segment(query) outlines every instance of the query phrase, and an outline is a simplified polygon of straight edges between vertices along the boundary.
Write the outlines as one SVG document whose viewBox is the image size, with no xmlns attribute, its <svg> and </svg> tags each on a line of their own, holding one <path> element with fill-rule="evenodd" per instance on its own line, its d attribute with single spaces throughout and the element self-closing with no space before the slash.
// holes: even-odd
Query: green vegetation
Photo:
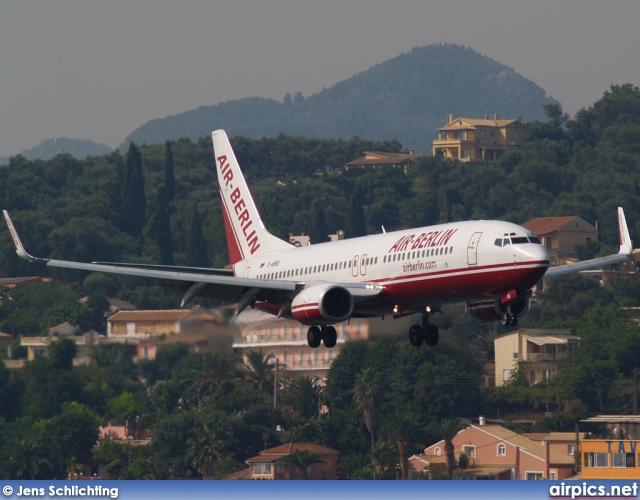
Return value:
<svg viewBox="0 0 640 500">
<path fill-rule="evenodd" d="M 10 372 L 0 363 L 0 477 L 57 478 L 92 457 L 103 462 L 112 478 L 218 478 L 243 467 L 244 460 L 280 440 L 316 441 L 340 451 L 341 476 L 350 478 L 395 477 L 394 465 L 400 463 L 406 477 L 406 457 L 445 436 L 455 417 L 542 415 L 548 404 L 553 416 L 539 419 L 533 430 L 573 430 L 580 419 L 596 413 L 631 413 L 632 378 L 640 349 L 640 330 L 621 308 L 639 305 L 640 284 L 622 281 L 605 290 L 584 275 L 557 278 L 545 292 L 538 294 L 522 326 L 568 328 L 581 337 L 580 349 L 570 354 L 548 385 L 531 387 L 516 376 L 506 387 L 486 387 L 483 382 L 484 366 L 492 357 L 493 341 L 501 327 L 476 323 L 455 306 L 436 318 L 442 334 L 438 348 L 415 348 L 388 335 L 369 342 L 348 342 L 333 362 L 324 388 L 313 379 L 279 380 L 277 409 L 273 406 L 274 374 L 268 353 L 252 352 L 244 364 L 221 353 L 192 354 L 180 343 L 160 349 L 156 360 L 134 363 L 130 346 L 103 346 L 95 350 L 96 364 L 78 368 L 71 364 L 77 347 L 66 339 L 51 344 L 48 357 L 28 362 L 22 372 Z M 556 104 L 544 108 L 548 120 L 531 125 L 533 140 L 520 150 L 505 155 L 499 165 L 469 165 L 427 156 L 405 175 L 401 170 L 341 169 L 365 150 L 402 150 L 398 142 L 323 140 L 281 135 L 272 139 L 232 139 L 267 227 L 280 236 L 311 232 L 311 221 L 325 233 L 346 227 L 345 213 L 362 208 L 362 225 L 369 233 L 448 220 L 498 218 L 522 222 L 534 215 L 579 215 L 591 222 L 599 221 L 600 244 L 580 249 L 585 257 L 614 250 L 617 245 L 616 205 L 624 206 L 633 238 L 640 233 L 640 150 L 635 141 L 640 125 L 640 91 L 631 85 L 613 86 L 598 102 L 569 119 Z M 40 256 L 86 260 L 153 262 L 173 255 L 175 263 L 224 266 L 228 261 L 209 136 L 192 143 L 188 138 L 156 145 L 131 146 L 127 156 L 116 153 L 80 161 L 64 154 L 47 161 L 29 161 L 18 155 L 0 170 L 0 205 L 11 211 L 29 251 Z M 105 295 L 114 294 L 143 308 L 175 308 L 179 299 L 137 279 L 86 274 L 63 270 L 55 275 L 72 284 L 40 283 L 32 291 L 20 286 L 2 291 L 0 330 L 15 335 L 41 335 L 63 321 L 104 332 Z M 154 432 L 152 445 L 135 447 L 108 440 L 93 451 L 99 423 L 137 416 Z M 0 232 L 0 274 L 5 277 L 43 275 L 49 270 L 17 259 L 6 230 Z M 163 220 L 171 237 L 144 228 L 157 227 Z M 173 170 L 175 197 L 167 196 Z"/>
</svg>

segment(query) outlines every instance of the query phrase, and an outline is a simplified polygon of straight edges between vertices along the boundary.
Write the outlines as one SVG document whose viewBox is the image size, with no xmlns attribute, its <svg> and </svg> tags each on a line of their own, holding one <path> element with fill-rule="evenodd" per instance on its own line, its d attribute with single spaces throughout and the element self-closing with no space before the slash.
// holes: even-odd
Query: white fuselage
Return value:
<svg viewBox="0 0 640 500">
<path fill-rule="evenodd" d="M 424 306 L 498 297 L 513 290 L 527 291 L 541 279 L 549 264 L 548 254 L 541 244 L 531 242 L 535 238 L 527 229 L 512 223 L 497 221 L 467 221 L 400 231 L 264 253 L 256 257 L 237 262 L 234 266 L 235 276 L 269 280 L 282 280 L 308 284 L 320 282 L 341 283 L 372 283 L 383 287 L 384 291 L 378 299 L 357 304 L 355 311 L 367 315 L 389 314 L 395 309 L 414 310 Z"/>
</svg>

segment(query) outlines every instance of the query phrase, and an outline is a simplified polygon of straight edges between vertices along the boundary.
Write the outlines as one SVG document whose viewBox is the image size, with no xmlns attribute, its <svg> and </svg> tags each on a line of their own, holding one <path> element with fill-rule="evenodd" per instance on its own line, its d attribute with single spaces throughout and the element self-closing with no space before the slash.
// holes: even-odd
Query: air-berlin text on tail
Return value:
<svg viewBox="0 0 640 500">
<path fill-rule="evenodd" d="M 229 200 L 233 207 L 236 217 L 240 224 L 246 242 L 252 256 L 260 247 L 259 240 L 253 225 L 249 212 L 243 199 L 240 189 L 237 186 L 234 190 L 231 182 L 233 179 L 233 173 L 225 155 L 217 157 L 220 173 L 225 182 L 226 187 L 232 189 L 229 195 Z M 229 215 L 231 217 L 231 211 L 228 207 Z"/>
<path fill-rule="evenodd" d="M 428 247 L 433 247 L 446 245 L 457 229 L 451 229 L 444 231 L 435 231 L 423 233 L 418 235 L 414 234 L 408 235 L 401 238 L 390 248 L 389 253 L 394 252 L 401 252 L 409 249 L 413 250 Z"/>
</svg>

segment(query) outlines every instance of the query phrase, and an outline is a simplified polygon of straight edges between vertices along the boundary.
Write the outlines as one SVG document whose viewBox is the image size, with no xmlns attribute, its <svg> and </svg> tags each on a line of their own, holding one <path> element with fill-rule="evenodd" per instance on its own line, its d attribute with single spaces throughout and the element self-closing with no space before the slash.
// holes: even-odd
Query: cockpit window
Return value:
<svg viewBox="0 0 640 500">
<path fill-rule="evenodd" d="M 511 238 L 512 244 L 524 244 L 529 243 L 529 241 L 527 237 L 513 237 Z"/>
<path fill-rule="evenodd" d="M 538 244 L 542 244 L 537 236 L 529 236 L 529 240 L 531 243 Z"/>
<path fill-rule="evenodd" d="M 510 239 L 507 237 L 506 236 L 503 240 L 503 246 L 511 245 L 510 244 Z"/>
</svg>

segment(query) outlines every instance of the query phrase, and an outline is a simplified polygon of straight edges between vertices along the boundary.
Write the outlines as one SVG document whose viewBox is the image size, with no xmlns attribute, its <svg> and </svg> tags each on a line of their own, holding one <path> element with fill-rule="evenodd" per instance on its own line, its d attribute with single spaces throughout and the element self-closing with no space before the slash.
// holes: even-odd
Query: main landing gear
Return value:
<svg viewBox="0 0 640 500">
<path fill-rule="evenodd" d="M 511 303 L 508 303 L 507 306 L 506 311 L 502 314 L 501 319 L 501 324 L 506 327 L 509 326 L 515 327 L 518 323 L 518 316 L 513 312 Z"/>
<path fill-rule="evenodd" d="M 414 325 L 410 328 L 409 335 L 410 344 L 416 347 L 421 346 L 423 342 L 428 346 L 436 346 L 439 340 L 439 331 L 436 325 L 433 325 L 429 323 L 431 312 L 422 312 L 422 326 L 418 325 Z"/>
<path fill-rule="evenodd" d="M 332 348 L 336 345 L 337 339 L 337 334 L 336 329 L 332 326 L 323 326 L 320 328 L 316 326 L 312 326 L 308 329 L 307 338 L 309 347 L 314 348 L 318 348 L 322 340 L 326 348 Z"/>
</svg>

